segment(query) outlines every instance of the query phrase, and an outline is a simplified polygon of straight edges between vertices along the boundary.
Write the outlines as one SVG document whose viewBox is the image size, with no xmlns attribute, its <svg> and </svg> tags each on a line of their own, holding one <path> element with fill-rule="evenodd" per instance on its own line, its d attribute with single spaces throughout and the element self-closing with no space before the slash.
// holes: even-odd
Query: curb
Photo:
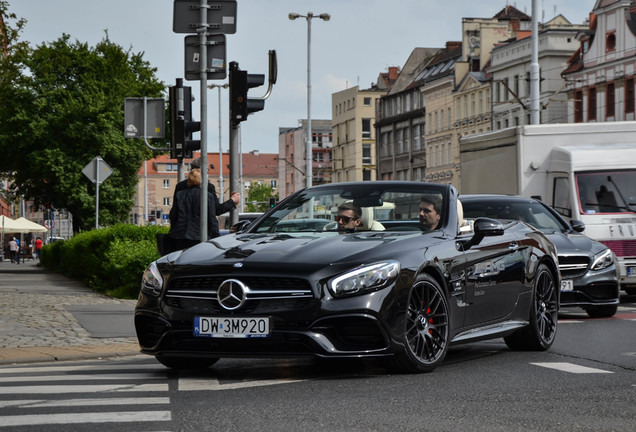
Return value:
<svg viewBox="0 0 636 432">
<path fill-rule="evenodd" d="M 0 348 L 0 365 L 31 363 L 87 359 L 95 359 L 132 356 L 141 355 L 138 343 L 117 343 L 119 344 L 95 345 L 71 346 L 61 347 L 35 347 L 13 348 Z"/>
</svg>

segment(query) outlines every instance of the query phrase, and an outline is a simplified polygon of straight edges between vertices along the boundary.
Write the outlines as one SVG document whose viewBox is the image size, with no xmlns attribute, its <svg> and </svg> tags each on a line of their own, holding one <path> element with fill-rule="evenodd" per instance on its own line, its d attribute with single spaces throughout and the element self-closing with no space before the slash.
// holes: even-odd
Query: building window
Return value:
<svg viewBox="0 0 636 432">
<path fill-rule="evenodd" d="M 362 138 L 364 139 L 368 139 L 372 138 L 371 122 L 371 118 L 363 118 L 362 121 Z"/>
<path fill-rule="evenodd" d="M 574 121 L 575 123 L 579 123 L 583 122 L 583 94 L 582 90 L 577 90 L 574 94 Z"/>
<path fill-rule="evenodd" d="M 165 189 L 169 189 L 170 187 L 170 180 L 168 179 L 164 179 L 163 182 L 163 188 Z"/>
<path fill-rule="evenodd" d="M 613 117 L 615 116 L 615 83 L 607 83 L 606 90 L 606 118 Z"/>
<path fill-rule="evenodd" d="M 371 106 L 372 100 L 372 98 L 370 97 L 365 97 L 364 96 L 363 101 L 364 106 Z"/>
<path fill-rule="evenodd" d="M 163 200 L 163 205 L 166 206 L 170 206 L 170 197 L 164 197 Z"/>
<path fill-rule="evenodd" d="M 588 104 L 587 109 L 588 107 L 587 117 L 588 121 L 591 120 L 596 120 L 596 108 L 597 104 L 596 99 L 596 88 L 591 86 L 588 90 Z"/>
<path fill-rule="evenodd" d="M 625 113 L 633 113 L 635 104 L 634 101 L 634 77 L 629 77 L 631 78 L 626 78 L 625 83 Z"/>
<path fill-rule="evenodd" d="M 371 170 L 367 169 L 363 169 L 362 173 L 363 175 L 363 181 L 370 181 L 372 180 L 371 175 Z"/>
<path fill-rule="evenodd" d="M 615 51 L 616 47 L 616 36 L 614 31 L 613 31 L 606 34 L 606 52 L 610 52 Z"/>
<path fill-rule="evenodd" d="M 365 164 L 372 164 L 371 148 L 371 144 L 363 144 L 362 147 L 362 163 Z"/>
<path fill-rule="evenodd" d="M 275 180 L 270 180 L 270 186 L 273 188 L 277 188 L 277 180 L 273 179 Z"/>
</svg>

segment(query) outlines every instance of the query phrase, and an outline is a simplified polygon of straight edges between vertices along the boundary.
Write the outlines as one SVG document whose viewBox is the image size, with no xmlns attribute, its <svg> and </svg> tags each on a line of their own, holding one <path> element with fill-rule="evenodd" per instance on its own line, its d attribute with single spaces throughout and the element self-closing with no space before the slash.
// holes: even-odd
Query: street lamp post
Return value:
<svg viewBox="0 0 636 432">
<path fill-rule="evenodd" d="M 224 190 L 223 167 L 222 145 L 221 126 L 221 89 L 230 87 L 228 83 L 222 84 L 212 84 L 208 85 L 209 90 L 210 89 L 218 88 L 218 114 L 219 118 L 218 122 L 219 136 L 219 201 L 224 203 Z"/>
<path fill-rule="evenodd" d="M 326 13 L 315 15 L 311 12 L 308 12 L 307 15 L 303 15 L 296 13 L 289 13 L 288 17 L 290 20 L 294 20 L 298 18 L 305 18 L 307 22 L 307 121 L 306 156 L 307 161 L 306 166 L 306 184 L 308 187 L 312 186 L 312 139 L 311 116 L 311 35 L 311 22 L 312 18 L 319 18 L 325 21 L 329 21 L 330 15 Z"/>
</svg>

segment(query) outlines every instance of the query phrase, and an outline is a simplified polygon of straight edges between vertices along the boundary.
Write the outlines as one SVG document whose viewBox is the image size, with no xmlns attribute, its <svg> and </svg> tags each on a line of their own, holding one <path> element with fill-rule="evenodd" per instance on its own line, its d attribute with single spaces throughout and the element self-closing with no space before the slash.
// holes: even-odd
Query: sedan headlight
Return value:
<svg viewBox="0 0 636 432">
<path fill-rule="evenodd" d="M 163 286 L 163 279 L 161 274 L 155 262 L 152 262 L 145 270 L 142 278 L 141 291 L 149 295 L 157 297 L 160 295 L 161 290 Z"/>
<path fill-rule="evenodd" d="M 334 297 L 341 297 L 364 293 L 377 290 L 386 287 L 397 279 L 400 269 L 400 265 L 398 261 L 391 260 L 362 266 L 354 269 L 329 281 L 328 286 L 331 293 Z"/>
<path fill-rule="evenodd" d="M 604 269 L 610 266 L 614 263 L 614 257 L 612 251 L 609 249 L 607 249 L 595 255 L 591 268 L 596 271 Z"/>
</svg>

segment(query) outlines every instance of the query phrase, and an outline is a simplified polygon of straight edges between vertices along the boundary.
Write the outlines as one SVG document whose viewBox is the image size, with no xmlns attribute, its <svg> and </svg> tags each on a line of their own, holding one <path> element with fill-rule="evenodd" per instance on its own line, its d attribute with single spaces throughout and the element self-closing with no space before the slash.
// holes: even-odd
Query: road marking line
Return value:
<svg viewBox="0 0 636 432">
<path fill-rule="evenodd" d="M 112 392 L 138 392 L 153 391 L 168 392 L 168 383 L 164 384 L 138 384 L 140 385 L 128 384 L 96 385 L 64 385 L 60 386 L 56 385 L 46 386 L 0 386 L 0 394 L 4 395 L 17 394 L 52 394 L 75 393 L 89 393 Z"/>
<path fill-rule="evenodd" d="M 10 416 L 0 417 L 0 426 L 16 426 L 39 425 L 66 424 L 101 423 L 144 422 L 167 421 L 171 421 L 171 415 L 170 411 L 142 411 L 138 412 L 112 412 L 53 414 L 46 414 Z"/>
<path fill-rule="evenodd" d="M 102 365 L 80 366 L 60 366 L 26 367 L 0 367 L 0 374 L 25 373 L 58 372 L 64 372 L 73 371 L 77 372 L 82 371 L 92 371 L 97 372 L 111 370 L 116 370 L 122 372 L 130 371 L 134 369 L 141 369 L 150 373 L 165 373 L 166 368 L 161 366 L 154 369 L 152 365 L 144 364 L 127 365 L 121 364 L 119 365 Z"/>
<path fill-rule="evenodd" d="M 239 382 L 224 384 L 220 384 L 217 378 L 209 378 L 205 379 L 199 378 L 179 378 L 178 383 L 178 391 L 216 391 L 265 386 L 298 382 L 304 381 L 306 380 L 260 380 Z"/>
<path fill-rule="evenodd" d="M 127 405 L 125 406 L 138 405 L 165 404 L 170 404 L 170 399 L 166 397 L 127 398 L 114 397 L 112 398 L 69 399 L 63 400 L 45 400 L 41 399 L 35 400 L 24 400 L 0 401 L 0 408 L 14 407 L 25 408 L 60 407 L 100 406 Z"/>
<path fill-rule="evenodd" d="M 609 371 L 577 365 L 572 363 L 562 362 L 555 362 L 553 363 L 531 363 L 531 364 L 539 366 L 558 370 L 571 373 L 580 374 L 588 374 L 592 373 L 603 374 L 610 374 L 614 372 Z"/>
<path fill-rule="evenodd" d="M 30 376 L 35 381 L 41 382 L 50 381 L 81 381 L 120 380 L 156 380 L 158 379 L 165 380 L 166 378 L 165 374 L 158 375 L 139 373 L 131 373 L 129 374 L 107 374 L 73 375 L 62 375 Z M 15 376 L 1 377 L 0 375 L 0 382 L 17 382 L 24 381 L 24 376 Z"/>
</svg>

